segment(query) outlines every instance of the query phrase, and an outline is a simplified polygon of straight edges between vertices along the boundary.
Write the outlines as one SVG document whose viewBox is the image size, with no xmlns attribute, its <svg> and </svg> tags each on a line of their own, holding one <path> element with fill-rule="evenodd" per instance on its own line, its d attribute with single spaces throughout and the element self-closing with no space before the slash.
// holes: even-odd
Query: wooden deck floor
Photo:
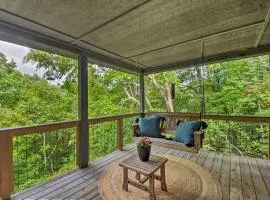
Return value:
<svg viewBox="0 0 270 200">
<path fill-rule="evenodd" d="M 222 186 L 224 200 L 231 199 L 270 199 L 270 162 L 266 160 L 225 155 L 217 153 L 201 151 L 199 154 L 194 154 L 181 151 L 164 148 L 153 147 L 151 152 L 162 154 L 167 154 L 184 158 L 195 162 L 202 166 L 218 178 Z M 134 144 L 133 144 L 124 149 L 126 150 L 121 152 L 118 151 L 101 158 L 91 163 L 89 167 L 85 169 L 78 169 L 39 186 L 20 193 L 14 194 L 12 197 L 13 200 L 22 199 L 96 199 L 94 200 L 100 199 L 97 184 L 99 176 L 105 167 L 112 162 L 122 157 L 127 156 L 135 152 L 136 149 Z"/>
</svg>

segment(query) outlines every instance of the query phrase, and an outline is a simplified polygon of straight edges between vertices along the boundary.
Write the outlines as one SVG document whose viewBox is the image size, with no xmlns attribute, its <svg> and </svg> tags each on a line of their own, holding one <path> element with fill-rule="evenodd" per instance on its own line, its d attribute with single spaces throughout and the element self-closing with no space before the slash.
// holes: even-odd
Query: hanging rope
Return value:
<svg viewBox="0 0 270 200">
<path fill-rule="evenodd" d="M 137 94 L 137 98 L 141 98 L 139 96 L 140 93 L 139 90 L 139 77 L 140 79 L 139 75 L 140 77 L 138 66 L 138 57 L 136 57 L 136 62 L 137 76 L 137 81 L 136 88 L 137 92 L 136 90 Z M 138 107 L 138 111 L 140 112 L 140 104 Z"/>
<path fill-rule="evenodd" d="M 202 119 L 204 116 L 206 111 L 205 110 L 205 94 L 204 81 L 204 77 L 203 77 L 205 72 L 205 68 L 204 63 L 205 65 L 204 56 L 204 42 L 202 42 L 201 47 L 201 70 L 200 68 L 201 72 L 201 103 L 200 107 L 201 105 L 200 116 L 200 121 L 202 121 Z"/>
</svg>

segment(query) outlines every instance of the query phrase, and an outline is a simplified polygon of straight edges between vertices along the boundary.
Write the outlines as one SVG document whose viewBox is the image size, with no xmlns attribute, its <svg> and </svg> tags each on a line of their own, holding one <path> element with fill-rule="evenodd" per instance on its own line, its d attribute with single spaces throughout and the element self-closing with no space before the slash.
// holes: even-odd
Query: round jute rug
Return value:
<svg viewBox="0 0 270 200">
<path fill-rule="evenodd" d="M 219 182 L 208 171 L 197 164 L 191 161 L 171 156 L 160 155 L 167 157 L 168 161 L 166 164 L 166 180 L 168 192 L 165 192 L 160 189 L 160 182 L 155 179 L 155 192 L 157 200 L 177 200 L 175 199 L 188 200 L 198 199 L 217 200 L 222 199 L 222 191 Z M 148 192 L 138 189 L 129 184 L 128 192 L 122 190 L 123 173 L 123 169 L 118 166 L 120 160 L 118 160 L 107 167 L 102 174 L 98 183 L 99 187 L 99 191 L 102 199 L 107 200 L 148 200 L 149 196 Z M 135 173 L 129 170 L 129 178 L 135 179 Z M 144 184 L 148 186 L 148 181 Z M 159 174 L 159 171 L 156 173 Z"/>
</svg>

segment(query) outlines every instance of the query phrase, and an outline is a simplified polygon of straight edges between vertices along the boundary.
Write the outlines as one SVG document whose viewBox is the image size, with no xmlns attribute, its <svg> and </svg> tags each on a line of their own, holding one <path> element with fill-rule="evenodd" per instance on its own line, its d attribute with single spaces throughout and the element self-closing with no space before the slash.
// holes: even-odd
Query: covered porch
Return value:
<svg viewBox="0 0 270 200">
<path fill-rule="evenodd" d="M 70 121 L 59 122 L 14 128 L 6 128 L 0 129 L 0 198 L 8 199 L 100 199 L 97 182 L 100 175 L 107 165 L 116 160 L 136 153 L 136 144 L 132 143 L 130 127 L 136 117 L 142 117 L 149 113 L 155 113 L 167 116 L 171 119 L 169 123 L 174 124 L 180 119 L 201 119 L 203 113 L 164 113 L 145 110 L 145 77 L 151 74 L 178 69 L 255 56 L 269 54 L 270 50 L 270 29 L 269 25 L 270 11 L 270 1 L 237 0 L 217 1 L 153 1 L 143 0 L 121 1 L 109 1 L 105 0 L 96 2 L 80 1 L 76 3 L 63 1 L 50 1 L 42 2 L 30 1 L 26 2 L 7 1 L 0 2 L 0 39 L 5 41 L 38 49 L 78 59 L 78 119 Z M 216 131 L 224 131 L 219 123 L 236 123 L 243 132 L 249 131 L 260 138 L 262 133 L 257 127 L 261 128 L 267 136 L 260 145 L 268 146 L 263 151 L 263 157 L 259 158 L 251 152 L 247 155 L 238 156 L 236 152 L 241 148 L 248 148 L 249 140 L 243 141 L 238 145 L 224 144 L 222 137 L 216 144 L 216 149 L 203 149 L 197 154 L 161 147 L 153 147 L 153 153 L 162 154 L 167 154 L 193 161 L 210 171 L 219 181 L 221 185 L 224 199 L 270 199 L 270 165 L 269 161 L 270 149 L 270 117 L 223 115 L 203 114 L 204 119 L 209 121 L 214 126 Z M 138 75 L 139 101 L 139 110 L 131 113 L 90 118 L 88 111 L 88 63 L 91 63 Z M 27 138 L 36 135 L 42 137 L 47 136 L 51 145 L 55 147 L 50 156 L 66 157 L 65 164 L 69 164 L 68 173 L 57 174 L 55 178 L 45 183 L 40 183 L 37 174 L 28 174 L 27 169 L 28 155 L 33 152 L 27 148 L 28 142 Z M 14 191 L 26 186 L 20 180 L 21 176 L 28 178 L 32 178 L 38 186 L 16 193 Z M 114 134 L 109 137 L 104 137 L 97 127 L 105 125 L 107 129 L 114 130 Z M 63 139 L 62 147 L 69 146 L 65 151 L 57 152 L 57 146 L 59 138 Z M 22 139 L 26 148 L 18 148 L 18 144 L 13 139 L 18 137 Z M 207 138 L 206 133 L 206 144 L 211 143 L 211 138 Z M 98 141 L 93 139 L 95 134 L 99 134 Z M 34 160 L 37 169 L 41 164 Z M 92 152 L 99 156 L 92 158 Z M 235 130 L 224 130 L 229 133 Z"/>
</svg>

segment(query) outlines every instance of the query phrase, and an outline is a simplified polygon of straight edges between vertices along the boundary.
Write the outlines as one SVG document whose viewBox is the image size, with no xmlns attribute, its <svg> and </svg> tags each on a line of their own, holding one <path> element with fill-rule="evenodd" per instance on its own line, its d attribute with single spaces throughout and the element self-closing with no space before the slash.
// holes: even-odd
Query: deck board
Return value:
<svg viewBox="0 0 270 200">
<path fill-rule="evenodd" d="M 256 199 L 256 195 L 254 187 L 254 185 L 251 174 L 247 158 L 241 157 L 239 158 L 241 174 L 242 181 L 242 185 L 243 197 L 244 199 L 248 199 L 253 200 L 251 199 Z"/>
<path fill-rule="evenodd" d="M 267 186 L 266 186 L 261 173 L 257 164 L 257 163 L 256 159 L 252 158 L 249 158 L 248 160 L 252 177 L 254 183 L 254 187 L 256 194 L 258 200 L 270 199 L 269 192 L 268 194 Z"/>
<path fill-rule="evenodd" d="M 230 199 L 233 200 L 239 200 L 243 199 L 242 192 L 241 174 L 240 169 L 239 160 L 238 156 L 231 156 L 231 175 L 230 192 Z"/>
<path fill-rule="evenodd" d="M 203 151 L 198 158 L 196 162 L 198 164 L 202 166 L 203 166 L 205 162 L 209 152 L 205 151 Z"/>
<path fill-rule="evenodd" d="M 209 171 L 211 171 L 213 163 L 215 157 L 215 153 L 213 152 L 209 152 L 209 153 L 207 157 L 203 166 L 203 167 Z"/>
<path fill-rule="evenodd" d="M 215 159 L 214 159 L 212 167 L 211 172 L 214 176 L 216 176 L 217 179 L 219 179 L 221 170 L 223 155 L 223 154 L 218 153 L 215 155 Z"/>
<path fill-rule="evenodd" d="M 153 147 L 151 153 L 170 155 L 193 161 L 200 165 L 212 173 L 221 183 L 223 194 L 223 199 L 270 199 L 269 193 L 270 187 L 270 162 L 267 160 L 240 157 L 233 155 L 224 155 L 220 153 L 201 151 L 197 154 L 170 149 L 162 147 Z M 82 169 L 77 169 L 41 185 L 13 195 L 12 200 L 23 199 L 89 199 L 100 200 L 101 198 L 98 191 L 98 181 L 100 175 L 107 165 L 118 159 L 126 157 L 136 152 L 136 148 L 135 143 L 126 147 L 124 151 L 117 151 L 107 155 L 90 163 L 88 168 Z"/>
<path fill-rule="evenodd" d="M 196 162 L 202 152 L 203 151 L 199 151 L 197 154 L 195 153 L 194 152 L 190 158 L 190 160 Z"/>
<path fill-rule="evenodd" d="M 258 166 L 262 175 L 266 186 L 268 190 L 269 195 L 270 193 L 270 166 L 269 162 L 265 162 L 265 160 L 260 159 L 256 159 L 258 164 Z"/>
<path fill-rule="evenodd" d="M 186 152 L 186 153 L 183 158 L 187 160 L 191 160 L 189 159 L 191 158 L 193 154 L 189 152 Z"/>
<path fill-rule="evenodd" d="M 229 200 L 230 198 L 230 189 L 231 171 L 231 159 L 229 155 L 224 155 L 226 156 L 223 156 L 222 164 L 219 179 L 220 184 L 221 184 L 223 196 L 223 200 Z"/>
<path fill-rule="evenodd" d="M 178 151 L 177 157 L 179 157 L 183 158 L 186 153 L 187 152 L 182 151 Z"/>
</svg>

